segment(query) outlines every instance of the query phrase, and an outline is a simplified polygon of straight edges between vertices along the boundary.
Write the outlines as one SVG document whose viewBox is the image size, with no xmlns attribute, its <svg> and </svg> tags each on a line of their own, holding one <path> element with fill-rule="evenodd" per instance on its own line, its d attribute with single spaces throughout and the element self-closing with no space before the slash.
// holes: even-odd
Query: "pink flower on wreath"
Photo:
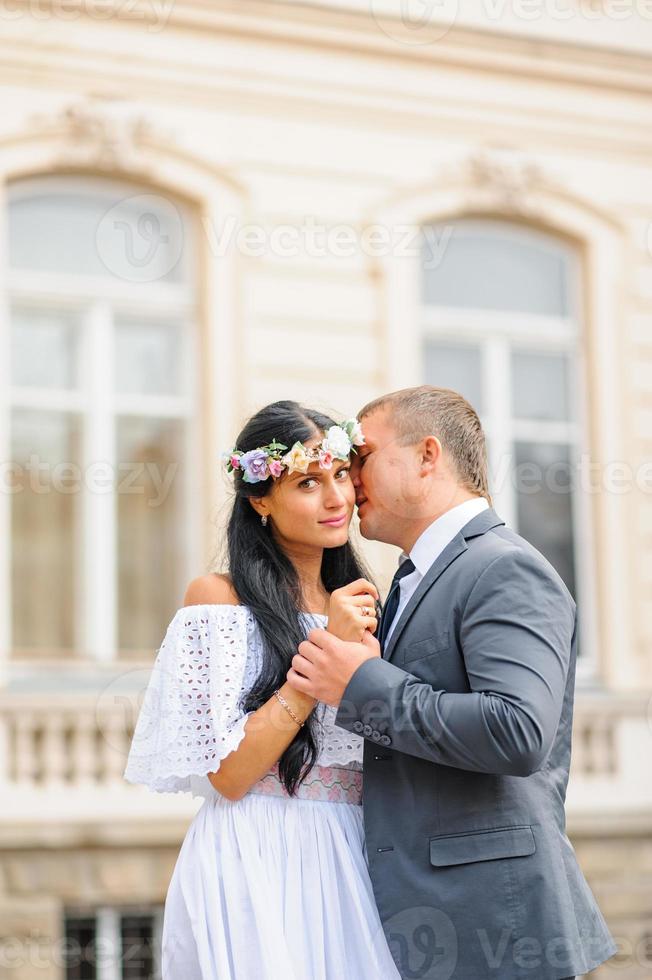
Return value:
<svg viewBox="0 0 652 980">
<path fill-rule="evenodd" d="M 280 460 L 270 459 L 268 462 L 268 466 L 269 472 L 272 477 L 276 479 L 280 476 L 282 472 L 284 467 Z"/>
<path fill-rule="evenodd" d="M 319 462 L 320 468 L 328 470 L 332 469 L 333 461 L 334 457 L 332 452 L 328 450 L 321 449 L 319 453 Z"/>
<path fill-rule="evenodd" d="M 240 460 L 239 456 L 235 455 L 230 455 L 230 464 L 233 469 L 240 469 Z"/>
</svg>

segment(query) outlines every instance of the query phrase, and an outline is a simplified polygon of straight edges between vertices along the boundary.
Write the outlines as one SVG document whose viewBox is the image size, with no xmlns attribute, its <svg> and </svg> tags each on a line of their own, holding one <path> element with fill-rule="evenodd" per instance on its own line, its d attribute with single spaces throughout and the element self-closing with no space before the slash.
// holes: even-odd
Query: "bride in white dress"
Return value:
<svg viewBox="0 0 652 980">
<path fill-rule="evenodd" d="M 212 574 L 194 580 L 167 629 L 152 670 L 129 753 L 125 778 L 159 792 L 188 792 L 206 797 L 185 835 L 166 897 L 162 945 L 162 980 L 394 980 L 399 977 L 377 912 L 368 871 L 362 812 L 362 739 L 333 725 L 336 710 L 294 690 L 285 679 L 298 646 L 313 626 L 325 627 L 344 639 L 365 640 L 372 655 L 380 655 L 375 638 L 377 596 L 347 538 L 356 495 L 349 474 L 349 455 L 363 439 L 355 419 L 339 427 L 328 417 L 284 400 L 265 407 L 247 423 L 225 463 L 234 476 L 235 497 L 228 527 L 229 576 Z"/>
</svg>

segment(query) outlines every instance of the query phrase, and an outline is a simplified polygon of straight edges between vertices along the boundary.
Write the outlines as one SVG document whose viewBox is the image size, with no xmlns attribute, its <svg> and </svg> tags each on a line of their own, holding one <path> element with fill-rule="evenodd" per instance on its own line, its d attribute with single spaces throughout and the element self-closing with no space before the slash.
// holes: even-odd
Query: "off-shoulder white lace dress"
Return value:
<svg viewBox="0 0 652 980">
<path fill-rule="evenodd" d="M 320 720 L 321 745 L 317 764 L 295 798 L 288 797 L 274 767 L 240 801 L 230 801 L 215 790 L 207 777 L 241 741 L 248 716 L 238 707 L 242 695 L 255 681 L 262 653 L 262 636 L 248 606 L 197 605 L 180 608 L 170 623 L 156 658 L 138 719 L 124 775 L 129 782 L 142 783 L 157 792 L 189 792 L 206 798 L 184 837 L 165 903 L 162 948 L 163 980 L 394 980 L 399 977 L 381 926 L 368 873 L 362 815 L 362 739 L 334 725 L 335 709 L 319 703 L 315 710 Z M 306 629 L 325 625 L 325 617 L 305 614 Z"/>
</svg>

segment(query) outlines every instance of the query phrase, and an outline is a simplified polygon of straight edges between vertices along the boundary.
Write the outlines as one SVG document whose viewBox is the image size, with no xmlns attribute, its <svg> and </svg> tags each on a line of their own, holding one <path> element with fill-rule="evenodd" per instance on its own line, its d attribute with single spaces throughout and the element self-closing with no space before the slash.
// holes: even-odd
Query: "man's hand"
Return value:
<svg viewBox="0 0 652 980">
<path fill-rule="evenodd" d="M 342 641 L 323 629 L 314 629 L 309 634 L 307 639 L 299 645 L 298 654 L 293 657 L 291 669 L 287 672 L 287 682 L 296 689 L 334 707 L 338 706 L 349 682 L 360 665 L 365 661 L 381 655 L 380 644 L 367 630 L 360 643 Z"/>
</svg>

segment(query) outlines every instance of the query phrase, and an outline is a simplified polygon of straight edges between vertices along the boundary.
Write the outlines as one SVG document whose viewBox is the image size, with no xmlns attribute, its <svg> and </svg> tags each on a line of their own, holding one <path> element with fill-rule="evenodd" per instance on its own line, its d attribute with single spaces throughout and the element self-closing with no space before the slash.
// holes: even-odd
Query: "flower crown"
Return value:
<svg viewBox="0 0 652 980">
<path fill-rule="evenodd" d="M 366 444 L 358 419 L 351 419 L 339 425 L 332 426 L 327 430 L 325 438 L 314 448 L 308 448 L 298 440 L 287 453 L 288 447 L 274 440 L 268 445 L 244 453 L 235 449 L 222 455 L 228 473 L 241 471 L 243 480 L 249 483 L 261 482 L 271 477 L 277 479 L 286 468 L 289 473 L 296 472 L 306 473 L 312 462 L 319 462 L 320 468 L 330 470 L 334 459 L 347 460 L 351 452 L 357 452 L 354 447 Z"/>
</svg>

